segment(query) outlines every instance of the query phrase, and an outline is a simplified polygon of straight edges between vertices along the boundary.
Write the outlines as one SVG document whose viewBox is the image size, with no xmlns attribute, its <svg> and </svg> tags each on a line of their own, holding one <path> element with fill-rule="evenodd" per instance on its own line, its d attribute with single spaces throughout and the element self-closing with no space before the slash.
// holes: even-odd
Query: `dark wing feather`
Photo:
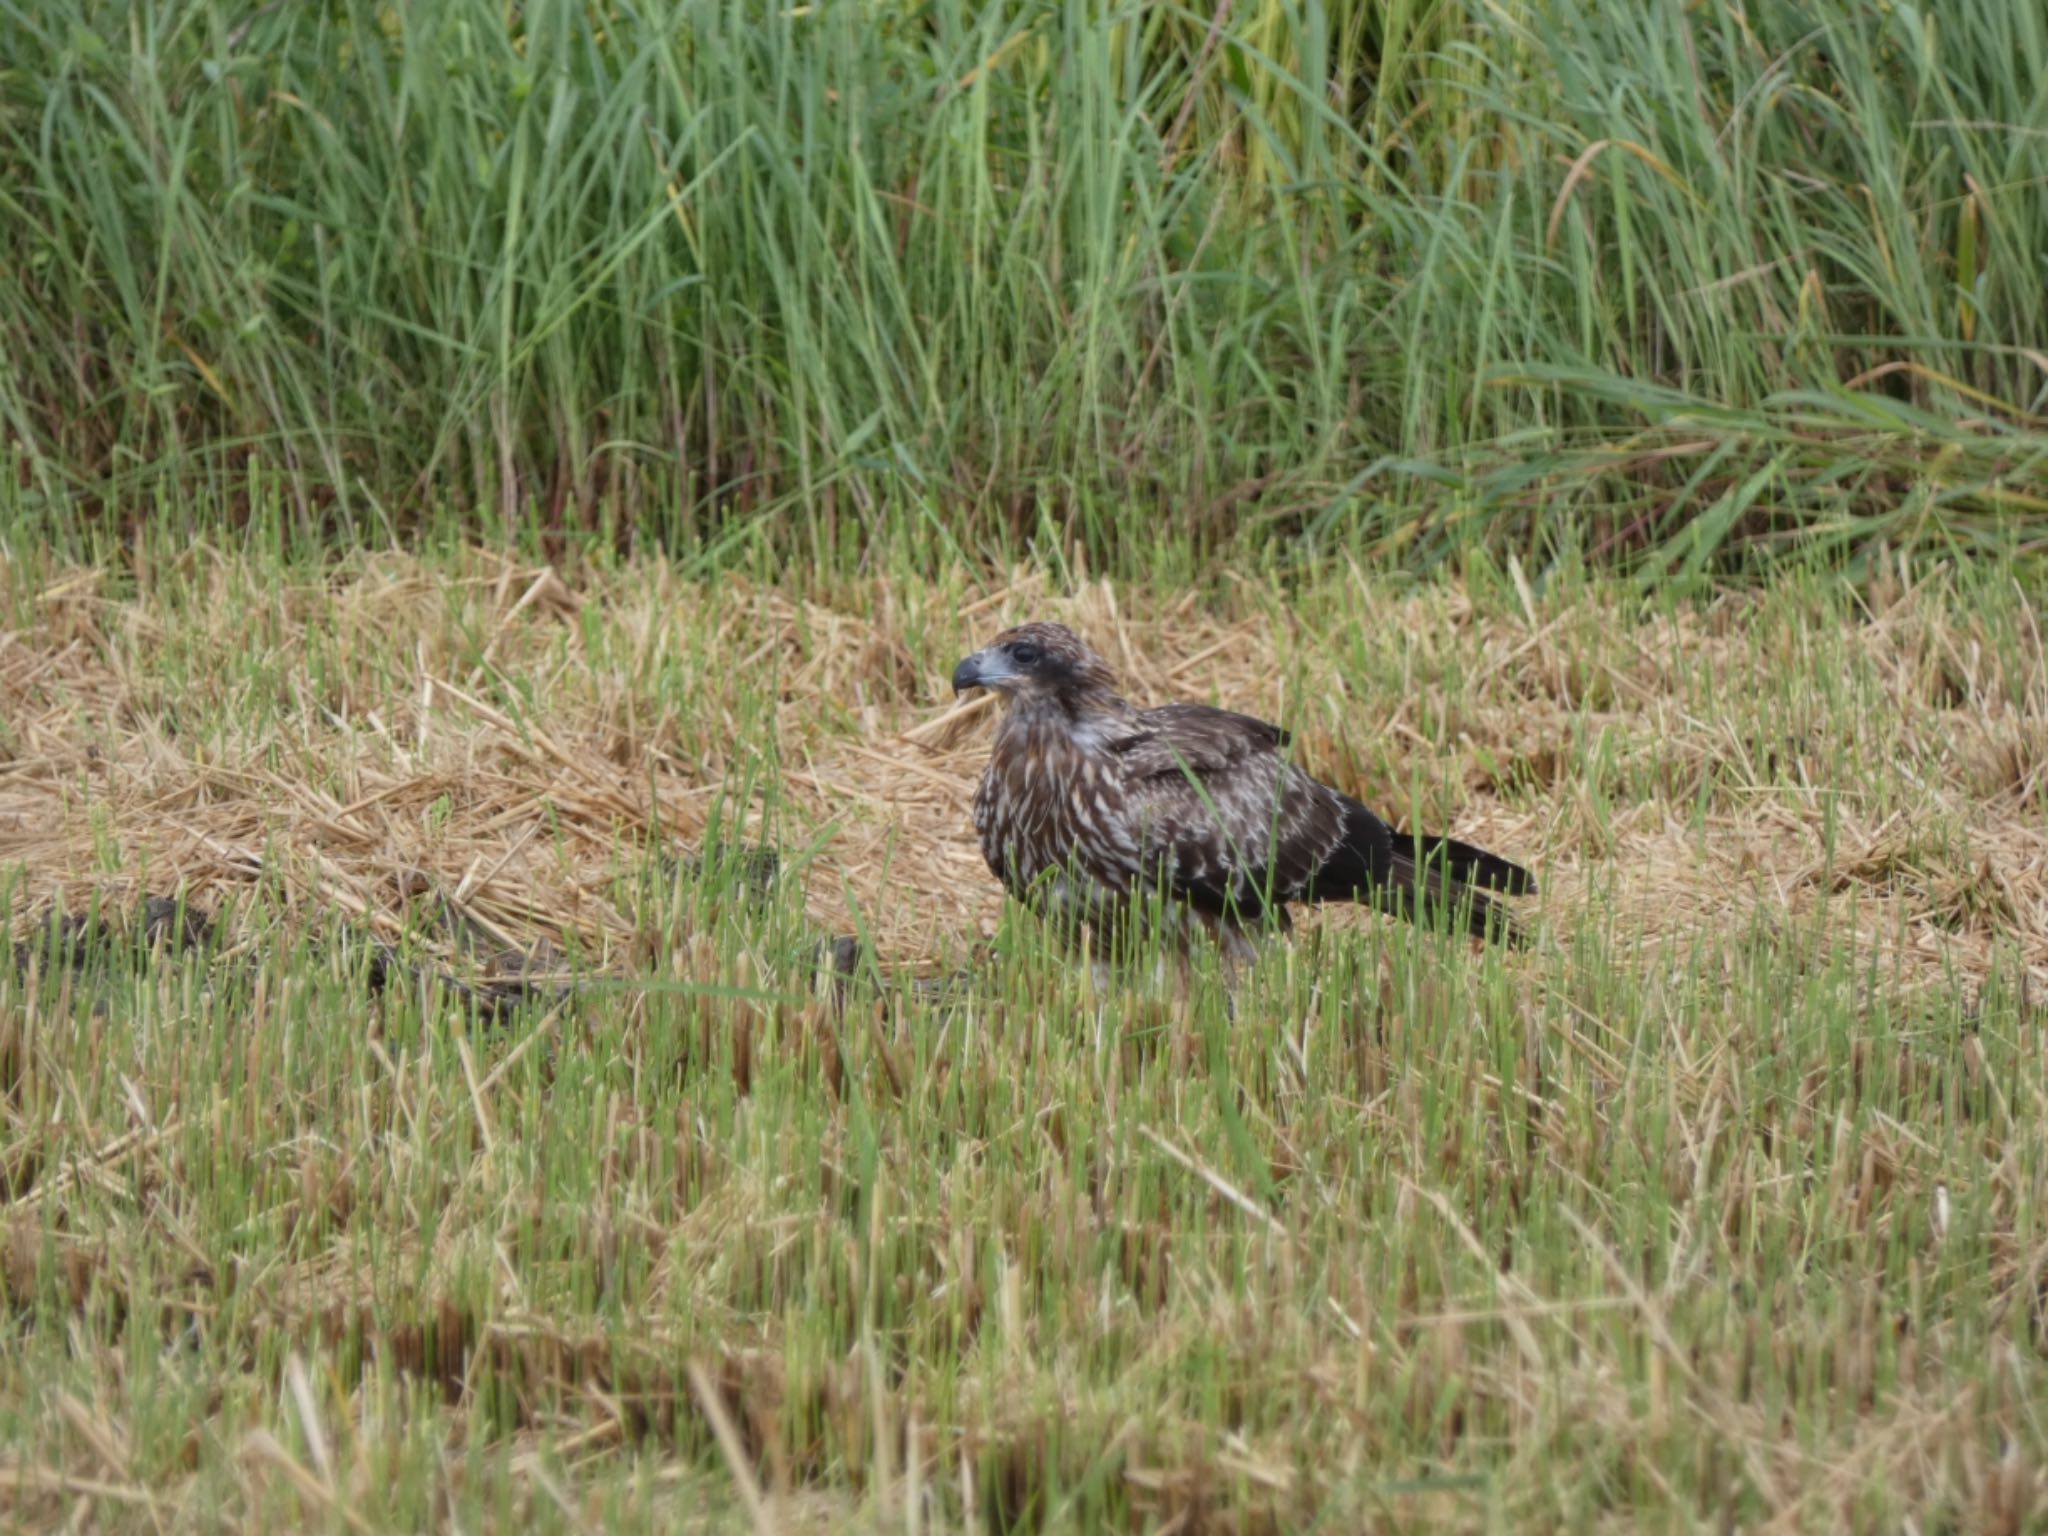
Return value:
<svg viewBox="0 0 2048 1536">
<path fill-rule="evenodd" d="M 1137 828 L 1143 868 L 1159 871 L 1168 891 L 1210 911 L 1256 922 L 1269 907 L 1298 898 L 1344 835 L 1339 797 L 1290 765 L 1278 751 L 1288 739 L 1284 730 L 1251 717 L 1200 705 L 1176 703 L 1140 714 L 1137 730 L 1111 746 L 1122 762 L 1125 802 Z"/>
<path fill-rule="evenodd" d="M 1483 893 L 1528 894 L 1536 884 L 1526 870 L 1494 854 L 1448 837 L 1423 837 L 1397 832 L 1363 804 L 1310 778 L 1281 755 L 1287 733 L 1251 717 L 1197 705 L 1171 705 L 1139 716 L 1139 729 L 1113 747 L 1123 761 L 1125 802 L 1136 820 L 1143 868 L 1162 871 L 1168 891 L 1213 912 L 1253 921 L 1291 901 L 1357 900 L 1417 920 L 1459 916 L 1474 934 L 1519 938 L 1514 920 Z"/>
<path fill-rule="evenodd" d="M 1198 774 L 1214 770 L 1258 751 L 1272 752 L 1290 743 L 1291 735 L 1284 729 L 1250 716 L 1199 704 L 1175 703 L 1138 713 L 1136 730 L 1110 744 L 1110 750 L 1124 759 L 1126 775 L 1141 777 L 1162 773 L 1177 773 L 1183 761 Z"/>
<path fill-rule="evenodd" d="M 1489 889 L 1519 894 L 1534 887 L 1527 872 L 1501 858 L 1448 838 L 1420 838 L 1394 830 L 1360 802 L 1342 795 L 1344 838 L 1314 873 L 1306 899 L 1318 901 L 1357 900 L 1411 921 L 1460 923 L 1473 935 L 1521 943 L 1522 934 L 1512 915 L 1485 894 Z"/>
<path fill-rule="evenodd" d="M 1528 870 L 1500 856 L 1447 836 L 1433 837 L 1420 838 L 1420 856 L 1427 865 L 1441 865 L 1455 884 L 1517 896 L 1535 894 L 1536 881 Z M 1404 843 L 1411 841 L 1409 834 L 1395 833 L 1395 840 Z"/>
</svg>

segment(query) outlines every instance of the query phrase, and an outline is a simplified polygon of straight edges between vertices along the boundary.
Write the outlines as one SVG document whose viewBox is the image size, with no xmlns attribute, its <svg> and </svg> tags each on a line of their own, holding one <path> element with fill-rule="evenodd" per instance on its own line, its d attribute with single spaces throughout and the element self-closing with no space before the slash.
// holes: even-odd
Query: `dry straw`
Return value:
<svg viewBox="0 0 2048 1536">
<path fill-rule="evenodd" d="M 1143 604 L 1101 582 L 1061 596 L 1030 574 L 955 608 L 880 589 L 831 605 L 741 583 L 694 587 L 656 564 L 571 589 L 555 572 L 474 554 L 454 573 L 395 556 L 372 559 L 328 583 L 256 593 L 245 568 L 203 551 L 180 573 L 214 599 L 173 610 L 147 596 L 112 599 L 94 569 L 57 574 L 15 604 L 32 621 L 0 635 L 0 699 L 12 752 L 0 765 L 0 865 L 18 873 L 14 921 L 99 894 L 116 905 L 177 888 L 202 908 L 267 872 L 308 916 L 339 912 L 388 939 L 407 929 L 409 903 L 437 891 L 504 947 L 565 946 L 623 965 L 635 930 L 616 878 L 656 840 L 687 849 L 740 797 L 753 835 L 820 849 L 802 873 L 809 917 L 823 930 L 870 932 L 891 964 L 933 966 L 993 930 L 1002 909 L 968 826 L 993 706 L 949 697 L 944 682 L 959 651 L 1026 615 L 1073 622 L 1121 669 L 1133 698 L 1203 697 L 1290 723 L 1309 767 L 1397 813 L 1411 783 L 1426 786 L 1417 813 L 1538 869 L 1552 929 L 1597 895 L 1655 944 L 1799 921 L 1821 898 L 1855 892 L 1855 938 L 1910 983 L 1984 977 L 2004 942 L 2048 988 L 2048 694 L 2037 637 L 2018 677 L 1927 588 L 1895 583 L 1853 629 L 1828 638 L 1876 679 L 1899 793 L 1880 809 L 1817 778 L 1839 717 L 1769 740 L 1738 709 L 1776 664 L 1749 597 L 1639 623 L 1584 607 L 1485 614 L 1453 587 L 1394 598 L 1357 584 L 1374 631 L 1406 639 L 1410 679 L 1375 693 L 1358 685 L 1344 657 L 1270 606 L 1226 618 L 1191 600 Z M 1696 714 L 1699 677 L 1715 676 L 1730 708 Z M 1702 823 L 1690 814 L 1702 774 L 1721 787 Z M 1665 792 L 1612 797 L 1627 768 Z M 1456 722 L 1448 752 L 1431 738 L 1446 715 Z"/>
</svg>

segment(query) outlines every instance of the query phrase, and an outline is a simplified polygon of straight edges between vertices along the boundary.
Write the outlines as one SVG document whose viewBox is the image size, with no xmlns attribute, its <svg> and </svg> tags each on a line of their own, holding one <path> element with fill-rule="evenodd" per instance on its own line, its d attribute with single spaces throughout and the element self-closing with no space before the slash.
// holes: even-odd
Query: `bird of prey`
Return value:
<svg viewBox="0 0 2048 1536">
<path fill-rule="evenodd" d="M 1155 901 L 1173 918 L 1211 931 L 1232 963 L 1252 959 L 1258 932 L 1289 927 L 1289 902 L 1359 901 L 1421 921 L 1462 923 L 1472 934 L 1519 941 L 1517 925 L 1488 893 L 1533 893 L 1536 884 L 1525 868 L 1454 839 L 1398 833 L 1360 802 L 1314 779 L 1287 759 L 1288 732 L 1249 716 L 1188 702 L 1141 710 L 1122 697 L 1106 661 L 1063 624 L 1039 622 L 1012 628 L 958 664 L 951 681 L 956 692 L 985 687 L 1001 695 L 1005 709 L 974 803 L 974 822 L 985 860 L 1007 890 L 1076 944 L 1084 926 L 1095 929 L 1098 955 L 1128 930 L 1134 905 Z"/>
</svg>

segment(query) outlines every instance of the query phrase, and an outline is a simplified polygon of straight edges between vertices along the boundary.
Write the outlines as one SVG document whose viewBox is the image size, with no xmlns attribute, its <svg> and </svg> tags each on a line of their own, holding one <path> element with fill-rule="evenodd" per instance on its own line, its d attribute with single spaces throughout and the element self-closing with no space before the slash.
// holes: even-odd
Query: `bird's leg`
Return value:
<svg viewBox="0 0 2048 1536">
<path fill-rule="evenodd" d="M 1218 932 L 1226 988 L 1234 987 L 1242 968 L 1249 968 L 1258 958 L 1258 947 L 1240 927 L 1227 923 L 1219 926 Z"/>
<path fill-rule="evenodd" d="M 1235 999 L 1239 981 L 1259 959 L 1259 947 L 1253 936 L 1235 924 L 1225 924 L 1221 930 L 1224 991 L 1227 1018 L 1234 1022 L 1236 1018 Z"/>
</svg>

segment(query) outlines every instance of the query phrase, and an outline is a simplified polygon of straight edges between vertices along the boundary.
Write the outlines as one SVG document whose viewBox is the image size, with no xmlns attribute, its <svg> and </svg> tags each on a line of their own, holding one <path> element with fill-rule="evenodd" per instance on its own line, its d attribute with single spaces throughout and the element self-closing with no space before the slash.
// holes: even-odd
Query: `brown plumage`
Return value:
<svg viewBox="0 0 2048 1536">
<path fill-rule="evenodd" d="M 1286 758 L 1287 732 L 1249 716 L 1183 702 L 1141 711 L 1120 696 L 1107 663 L 1064 625 L 1033 622 L 1005 632 L 954 670 L 954 689 L 994 688 L 1006 706 L 974 805 L 974 821 L 988 865 L 1010 892 L 1075 940 L 1083 923 L 1097 930 L 1099 946 L 1113 944 L 1132 903 L 1154 895 L 1215 933 L 1233 959 L 1250 956 L 1249 934 L 1287 925 L 1289 902 L 1358 900 L 1414 918 L 1461 921 L 1473 934 L 1518 940 L 1516 924 L 1486 893 L 1533 893 L 1533 877 L 1514 863 L 1453 839 L 1399 834 L 1359 802 L 1311 778 Z"/>
</svg>

